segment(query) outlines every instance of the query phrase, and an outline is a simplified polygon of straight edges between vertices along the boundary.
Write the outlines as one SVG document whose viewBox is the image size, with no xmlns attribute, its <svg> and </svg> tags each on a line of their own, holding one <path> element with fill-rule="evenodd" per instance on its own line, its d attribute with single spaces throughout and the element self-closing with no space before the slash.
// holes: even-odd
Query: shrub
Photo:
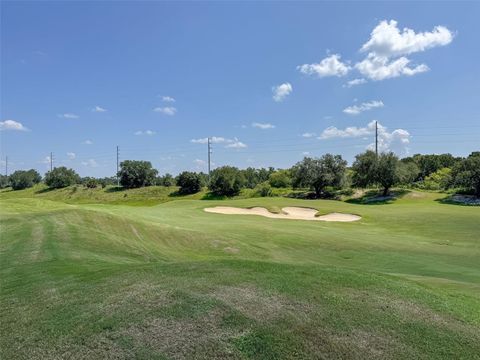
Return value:
<svg viewBox="0 0 480 360">
<path fill-rule="evenodd" d="M 9 178 L 11 186 L 13 190 L 20 190 L 31 187 L 41 181 L 41 176 L 36 170 L 32 169 L 27 171 L 18 170 L 11 174 Z"/>
<path fill-rule="evenodd" d="M 152 168 L 152 164 L 148 161 L 126 160 L 120 163 L 121 169 L 119 172 L 120 183 L 123 187 L 128 188 L 136 188 L 154 185 L 158 171 Z"/>
<path fill-rule="evenodd" d="M 179 187 L 180 187 L 179 192 L 181 194 L 191 194 L 196 193 L 200 191 L 202 187 L 202 180 L 199 174 L 192 172 L 185 171 L 178 175 L 176 182 Z"/>
<path fill-rule="evenodd" d="M 45 182 L 48 187 L 53 188 L 63 188 L 74 184 L 79 182 L 80 178 L 78 174 L 72 169 L 65 168 L 67 167 L 62 167 L 64 166 L 55 168 L 51 171 L 47 172 L 45 176 Z"/>
<path fill-rule="evenodd" d="M 290 186 L 291 184 L 291 179 L 290 172 L 287 170 L 279 170 L 275 172 L 270 174 L 269 178 L 269 182 L 270 186 L 277 188 L 285 188 Z"/>
<path fill-rule="evenodd" d="M 6 188 L 6 187 L 10 186 L 9 180 L 8 176 L 4 175 L 0 175 L 0 189 Z"/>
<path fill-rule="evenodd" d="M 452 170 L 449 168 L 442 168 L 427 176 L 424 180 L 420 186 L 421 188 L 429 190 L 446 190 L 451 186 L 452 182 L 452 174 L 451 176 Z"/>
<path fill-rule="evenodd" d="M 87 178 L 83 183 L 84 186 L 88 188 L 93 189 L 97 187 L 99 183 L 96 178 Z"/>
<path fill-rule="evenodd" d="M 229 166 L 224 166 L 214 170 L 211 174 L 211 180 L 210 178 L 209 188 L 212 193 L 216 195 L 225 196 L 232 196 L 237 195 L 245 184 L 245 178 L 242 172 L 238 168 Z"/>
<path fill-rule="evenodd" d="M 255 194 L 262 197 L 268 197 L 273 195 L 272 190 L 272 188 L 269 183 L 265 182 L 264 183 L 258 184 L 255 188 Z"/>
<path fill-rule="evenodd" d="M 157 185 L 169 187 L 175 185 L 175 180 L 173 176 L 171 174 L 167 173 L 163 176 L 161 176 L 157 178 Z"/>
</svg>

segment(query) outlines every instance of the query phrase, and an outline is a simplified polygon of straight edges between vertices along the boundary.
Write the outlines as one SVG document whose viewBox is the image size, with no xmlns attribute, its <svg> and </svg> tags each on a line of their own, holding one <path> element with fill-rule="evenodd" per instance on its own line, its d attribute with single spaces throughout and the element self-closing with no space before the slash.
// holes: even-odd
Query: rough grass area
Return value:
<svg viewBox="0 0 480 360">
<path fill-rule="evenodd" d="M 359 204 L 336 201 L 271 198 L 204 201 L 171 197 L 164 191 L 166 202 L 155 206 L 124 206 L 98 200 L 89 202 L 67 196 L 63 202 L 43 194 L 18 196 L 11 192 L 1 192 L 0 293 L 0 359 L 131 359 L 477 359 L 480 351 L 480 208 L 453 205 L 435 201 L 442 197 L 434 193 L 412 192 L 390 203 Z M 353 223 L 331 223 L 283 220 L 249 216 L 225 216 L 203 212 L 203 208 L 218 205 L 241 207 L 262 206 L 272 210 L 290 206 L 312 207 L 322 212 L 358 213 L 363 219 Z"/>
</svg>

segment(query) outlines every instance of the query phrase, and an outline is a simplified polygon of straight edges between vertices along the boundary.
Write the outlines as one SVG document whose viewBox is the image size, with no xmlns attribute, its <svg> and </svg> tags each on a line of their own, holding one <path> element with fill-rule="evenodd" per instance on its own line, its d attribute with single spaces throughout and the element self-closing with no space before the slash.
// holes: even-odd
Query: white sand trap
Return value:
<svg viewBox="0 0 480 360">
<path fill-rule="evenodd" d="M 318 216 L 314 216 L 318 212 L 316 209 L 299 207 L 284 207 L 282 210 L 283 213 L 273 213 L 262 207 L 245 208 L 241 208 L 221 206 L 216 206 L 218 207 L 205 208 L 204 211 L 212 213 L 235 215 L 257 215 L 270 218 L 283 219 L 299 220 L 322 221 L 351 222 L 360 220 L 361 216 L 350 214 L 334 213 Z"/>
</svg>

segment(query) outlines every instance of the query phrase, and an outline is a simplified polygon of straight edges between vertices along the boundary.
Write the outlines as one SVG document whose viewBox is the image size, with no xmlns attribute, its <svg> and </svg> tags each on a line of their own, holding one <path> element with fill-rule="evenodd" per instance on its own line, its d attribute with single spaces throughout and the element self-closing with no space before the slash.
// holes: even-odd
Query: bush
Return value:
<svg viewBox="0 0 480 360">
<path fill-rule="evenodd" d="M 94 178 L 87 178 L 83 183 L 84 186 L 90 189 L 92 189 L 96 188 L 99 184 L 99 182 Z"/>
<path fill-rule="evenodd" d="M 268 180 L 271 187 L 280 188 L 285 188 L 291 186 L 291 179 L 290 172 L 287 170 L 278 170 L 277 172 L 271 173 Z"/>
<path fill-rule="evenodd" d="M 8 176 L 4 175 L 0 175 L 0 189 L 6 188 L 6 187 L 10 186 L 9 180 Z"/>
<path fill-rule="evenodd" d="M 442 168 L 427 176 L 424 180 L 420 185 L 420 188 L 428 190 L 446 190 L 451 186 L 452 182 L 452 174 L 451 176 L 452 170 L 449 168 Z"/>
<path fill-rule="evenodd" d="M 200 175 L 194 172 L 185 171 L 178 175 L 176 182 L 179 187 L 180 187 L 179 192 L 181 194 L 192 194 L 196 193 L 200 191 L 202 187 L 202 180 Z"/>
<path fill-rule="evenodd" d="M 9 180 L 10 180 L 10 184 L 13 190 L 20 190 L 28 188 L 33 186 L 41 181 L 41 176 L 36 170 L 32 169 L 27 171 L 19 170 L 15 171 L 14 173 L 10 175 Z"/>
<path fill-rule="evenodd" d="M 223 196 L 232 196 L 237 195 L 245 184 L 245 178 L 242 172 L 238 168 L 229 166 L 225 166 L 216 169 L 212 172 L 209 187 L 210 190 L 213 194 Z"/>
<path fill-rule="evenodd" d="M 126 160 L 120 163 L 121 169 L 119 172 L 120 183 L 123 187 L 128 188 L 136 188 L 154 185 L 158 171 L 152 168 L 152 164 L 148 161 Z"/>
<path fill-rule="evenodd" d="M 175 185 L 175 180 L 173 176 L 171 174 L 167 173 L 163 176 L 161 176 L 157 178 L 157 185 L 169 187 Z"/>
<path fill-rule="evenodd" d="M 45 176 L 45 184 L 50 188 L 63 188 L 74 184 L 80 182 L 80 178 L 78 174 L 72 169 L 65 168 L 67 167 L 62 167 L 64 166 L 55 168 L 51 171 L 47 172 Z"/>
<path fill-rule="evenodd" d="M 269 197 L 273 195 L 272 190 L 272 188 L 269 183 L 265 182 L 264 183 L 258 184 L 255 188 L 255 194 L 262 197 Z"/>
</svg>

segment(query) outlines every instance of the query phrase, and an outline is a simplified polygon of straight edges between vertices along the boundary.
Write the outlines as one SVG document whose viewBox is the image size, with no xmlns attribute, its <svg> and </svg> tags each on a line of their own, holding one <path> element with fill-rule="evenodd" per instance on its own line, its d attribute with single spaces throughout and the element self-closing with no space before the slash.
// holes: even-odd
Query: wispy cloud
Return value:
<svg viewBox="0 0 480 360">
<path fill-rule="evenodd" d="M 290 83 L 286 82 L 281 84 L 277 86 L 272 87 L 273 96 L 273 100 L 276 102 L 281 102 L 293 91 L 293 87 Z"/>
<path fill-rule="evenodd" d="M 367 111 L 376 108 L 383 107 L 384 105 L 382 101 L 375 100 L 373 101 L 366 102 L 359 104 L 361 105 L 353 105 L 348 107 L 343 110 L 344 113 L 351 115 L 357 115 L 365 111 Z"/>
<path fill-rule="evenodd" d="M 173 97 L 167 96 L 162 96 L 162 101 L 167 102 L 174 102 L 176 101 Z"/>
<path fill-rule="evenodd" d="M 0 130 L 3 131 L 28 131 L 30 130 L 21 123 L 14 120 L 6 120 L 0 122 Z"/>
<path fill-rule="evenodd" d="M 92 107 L 92 112 L 107 112 L 107 109 L 106 109 L 102 107 L 97 105 L 97 107 L 96 105 L 93 109 Z"/>
<path fill-rule="evenodd" d="M 87 145 L 91 145 L 94 143 L 92 141 L 87 139 L 88 140 L 86 140 L 81 143 Z"/>
<path fill-rule="evenodd" d="M 254 122 L 253 124 L 252 122 L 252 127 L 262 129 L 272 129 L 276 126 L 270 123 L 262 123 Z"/>
<path fill-rule="evenodd" d="M 95 159 L 88 159 L 87 161 L 83 161 L 80 163 L 84 166 L 89 167 L 98 167 L 98 164 Z"/>
<path fill-rule="evenodd" d="M 76 154 L 73 152 L 67 152 L 67 154 L 66 154 L 69 160 L 74 160 L 76 158 Z"/>
<path fill-rule="evenodd" d="M 166 115 L 171 116 L 175 115 L 177 111 L 178 110 L 174 107 L 166 106 L 168 107 L 157 107 L 152 110 L 155 112 L 161 113 Z"/>
<path fill-rule="evenodd" d="M 247 146 L 246 144 L 240 141 L 236 137 L 232 139 L 223 137 L 215 137 L 215 136 L 210 138 L 211 143 L 214 144 L 225 144 L 225 148 L 246 148 Z M 192 143 L 201 144 L 207 144 L 208 140 L 208 138 L 201 138 L 197 139 L 192 139 L 191 141 Z"/>
<path fill-rule="evenodd" d="M 61 118 L 70 119 L 75 119 L 79 118 L 79 116 L 73 113 L 65 113 L 63 114 L 58 114 L 57 116 Z"/>
<path fill-rule="evenodd" d="M 151 136 L 156 134 L 156 132 L 151 130 L 144 130 L 146 131 L 139 130 L 134 133 L 134 135 L 140 136 L 142 135 L 146 135 Z"/>
<path fill-rule="evenodd" d="M 363 78 L 357 78 L 352 80 L 351 80 L 347 82 L 347 83 L 342 86 L 344 87 L 351 88 L 351 87 L 367 83 L 367 80 Z"/>
<path fill-rule="evenodd" d="M 311 138 L 316 136 L 316 134 L 311 132 L 305 132 L 307 133 L 303 133 L 301 136 L 305 138 Z"/>
</svg>

